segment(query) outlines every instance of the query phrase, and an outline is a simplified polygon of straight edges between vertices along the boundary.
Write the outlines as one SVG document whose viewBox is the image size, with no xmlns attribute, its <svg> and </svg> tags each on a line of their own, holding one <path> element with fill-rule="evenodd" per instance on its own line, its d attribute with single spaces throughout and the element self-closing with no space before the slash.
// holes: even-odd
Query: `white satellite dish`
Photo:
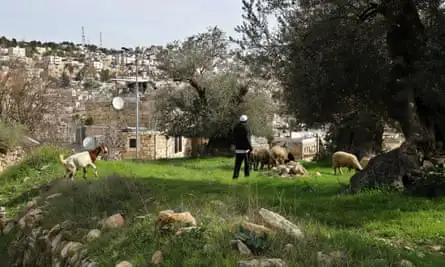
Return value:
<svg viewBox="0 0 445 267">
<path fill-rule="evenodd" d="M 123 109 L 124 105 L 124 100 L 120 97 L 114 97 L 112 101 L 112 105 L 114 109 L 119 110 Z"/>
<path fill-rule="evenodd" d="M 95 145 L 96 141 L 94 137 L 90 136 L 86 137 L 83 141 L 82 144 L 85 149 L 91 149 L 95 148 Z"/>
</svg>

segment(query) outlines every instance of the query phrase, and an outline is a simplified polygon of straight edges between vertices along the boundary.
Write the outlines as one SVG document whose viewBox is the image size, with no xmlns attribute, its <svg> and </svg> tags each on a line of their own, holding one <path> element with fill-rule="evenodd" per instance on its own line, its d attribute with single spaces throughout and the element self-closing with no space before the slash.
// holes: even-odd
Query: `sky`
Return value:
<svg viewBox="0 0 445 267">
<path fill-rule="evenodd" d="M 236 35 L 234 27 L 241 23 L 241 0 L 106 0 L 4 0 L 0 12 L 0 36 L 28 41 L 34 40 L 59 42 L 64 41 L 81 42 L 81 27 L 85 26 L 85 35 L 89 43 L 99 45 L 100 41 L 100 32 L 102 32 L 102 42 L 104 47 L 113 48 L 155 45 L 163 45 L 174 40 L 182 40 L 191 35 L 205 31 L 208 27 L 217 26 L 232 36 Z"/>
</svg>

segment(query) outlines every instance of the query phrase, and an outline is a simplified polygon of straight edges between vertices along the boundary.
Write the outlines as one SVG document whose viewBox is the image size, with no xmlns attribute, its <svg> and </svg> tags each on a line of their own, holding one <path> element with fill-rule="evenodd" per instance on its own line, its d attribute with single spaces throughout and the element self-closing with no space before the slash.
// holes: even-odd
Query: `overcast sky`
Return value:
<svg viewBox="0 0 445 267">
<path fill-rule="evenodd" d="M 196 33 L 205 31 L 207 27 L 218 25 L 223 30 L 233 37 L 235 33 L 233 28 L 241 22 L 241 0 L 106 0 L 3 0 L 0 10 L 0 36 L 4 35 L 19 40 L 64 41 L 81 42 L 81 26 L 85 27 L 86 38 L 93 44 L 99 45 L 100 33 L 102 31 L 103 47 L 118 48 L 122 46 L 132 46 L 163 45 L 172 40 L 181 40 Z"/>
</svg>

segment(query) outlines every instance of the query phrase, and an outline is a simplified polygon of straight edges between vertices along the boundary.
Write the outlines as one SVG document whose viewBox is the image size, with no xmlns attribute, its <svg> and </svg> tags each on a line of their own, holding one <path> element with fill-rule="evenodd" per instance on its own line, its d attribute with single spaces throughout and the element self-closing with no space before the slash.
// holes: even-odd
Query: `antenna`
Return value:
<svg viewBox="0 0 445 267">
<path fill-rule="evenodd" d="M 102 47 L 102 32 L 100 32 L 100 45 L 99 45 L 101 49 Z"/>
<path fill-rule="evenodd" d="M 82 35 L 81 34 L 82 41 L 81 39 L 82 45 L 84 48 L 86 44 L 85 29 L 83 25 L 81 28 L 81 33 Z"/>
</svg>

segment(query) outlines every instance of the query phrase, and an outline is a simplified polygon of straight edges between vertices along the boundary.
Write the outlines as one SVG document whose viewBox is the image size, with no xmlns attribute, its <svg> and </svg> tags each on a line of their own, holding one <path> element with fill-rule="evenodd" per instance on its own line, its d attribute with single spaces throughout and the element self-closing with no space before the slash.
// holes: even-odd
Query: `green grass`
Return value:
<svg viewBox="0 0 445 267">
<path fill-rule="evenodd" d="M 106 232 L 101 238 L 90 245 L 89 254 L 103 266 L 112 266 L 122 260 L 129 260 L 136 266 L 150 266 L 152 254 L 159 249 L 163 251 L 165 262 L 163 266 L 236 266 L 237 261 L 246 258 L 231 250 L 229 242 L 235 237 L 231 230 L 233 224 L 248 217 L 255 221 L 258 209 L 263 207 L 279 213 L 294 222 L 301 225 L 308 234 L 306 240 L 298 242 L 281 235 L 269 241 L 265 256 L 282 258 L 292 266 L 316 266 L 316 252 L 339 250 L 347 254 L 347 258 L 336 266 L 389 266 L 403 259 L 409 260 L 417 266 L 445 266 L 445 258 L 441 253 L 432 251 L 430 246 L 443 244 L 445 240 L 445 200 L 431 200 L 375 191 L 353 196 L 340 193 L 342 186 L 348 182 L 350 175 L 334 176 L 330 168 L 320 163 L 304 163 L 311 174 L 317 171 L 321 173 L 321 177 L 313 176 L 289 180 L 270 176 L 265 173 L 255 172 L 248 179 L 241 176 L 238 181 L 231 180 L 233 159 L 223 158 L 204 159 L 184 159 L 149 162 L 120 161 L 112 162 L 97 162 L 100 179 L 94 180 L 93 171 L 89 172 L 89 182 L 84 182 L 79 171 L 76 187 L 62 183 L 46 193 L 62 192 L 63 196 L 52 200 L 48 208 L 49 216 L 45 217 L 44 226 L 48 227 L 68 219 L 75 222 L 76 228 L 74 235 L 77 239 L 96 226 L 93 217 L 103 217 L 120 211 L 126 219 L 126 226 L 122 229 Z M 0 204 L 12 212 L 36 195 L 38 190 L 31 188 L 62 175 L 64 170 L 57 164 L 57 151 L 49 149 L 43 151 L 43 157 L 31 157 L 25 162 L 0 175 Z M 203 226 L 203 230 L 180 238 L 164 234 L 155 229 L 154 222 L 158 211 L 180 207 L 190 211 Z M 12 237 L 0 237 L 0 258 L 6 257 L 7 243 Z M 290 253 L 285 252 L 284 246 L 292 242 L 296 248 Z M 213 244 L 216 248 L 210 252 L 202 250 L 205 244 Z M 392 241 L 393 247 L 378 238 Z M 220 200 L 224 205 L 216 205 L 213 200 Z M 43 170 L 38 169 L 49 163 L 49 167 Z"/>
</svg>

